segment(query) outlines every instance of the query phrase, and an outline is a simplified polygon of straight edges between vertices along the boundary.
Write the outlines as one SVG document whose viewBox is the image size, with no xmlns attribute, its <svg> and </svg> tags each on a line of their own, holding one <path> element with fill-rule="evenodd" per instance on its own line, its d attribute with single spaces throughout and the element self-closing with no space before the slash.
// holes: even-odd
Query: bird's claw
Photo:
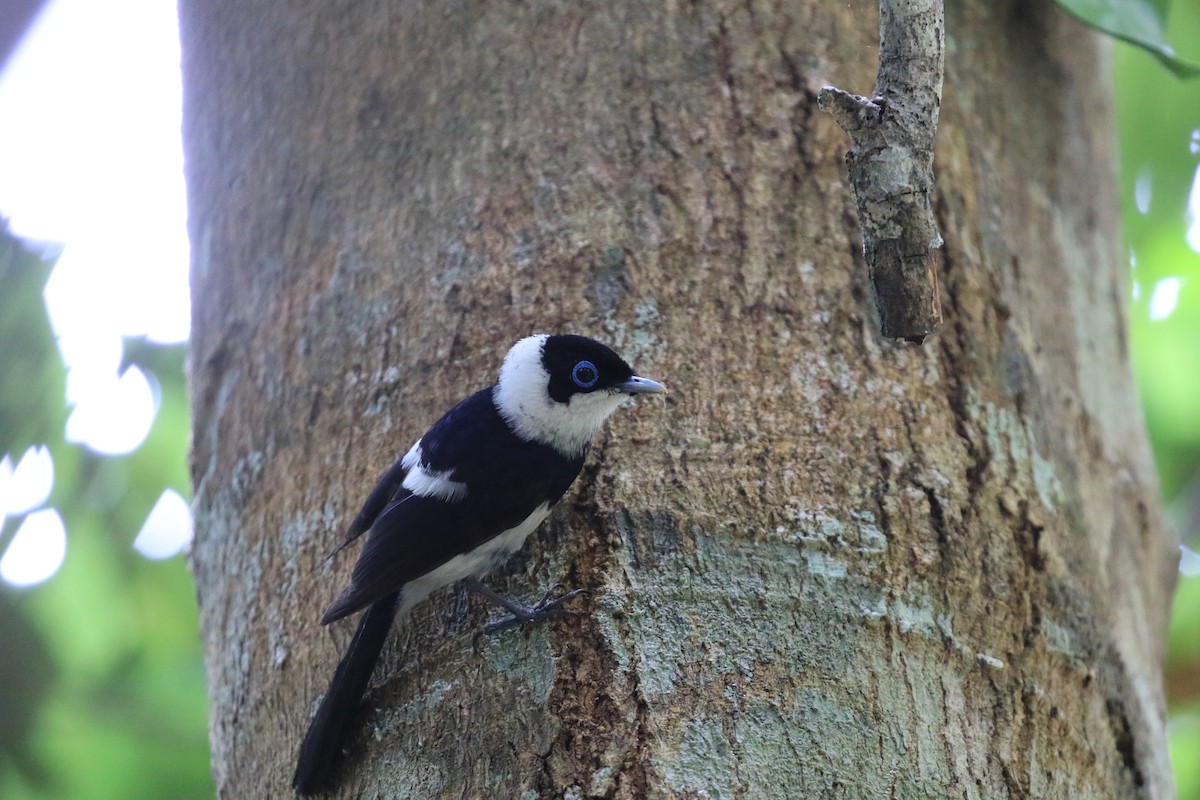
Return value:
<svg viewBox="0 0 1200 800">
<path fill-rule="evenodd" d="M 555 584 L 544 595 L 538 603 L 530 607 L 521 606 L 511 609 L 512 616 L 488 624 L 474 635 L 474 644 L 478 644 L 479 638 L 515 628 L 525 628 L 556 619 L 572 619 L 580 617 L 580 613 L 561 607 L 580 595 L 589 593 L 587 589 L 576 589 L 557 596 L 558 591 L 562 588 L 562 584 Z"/>
</svg>

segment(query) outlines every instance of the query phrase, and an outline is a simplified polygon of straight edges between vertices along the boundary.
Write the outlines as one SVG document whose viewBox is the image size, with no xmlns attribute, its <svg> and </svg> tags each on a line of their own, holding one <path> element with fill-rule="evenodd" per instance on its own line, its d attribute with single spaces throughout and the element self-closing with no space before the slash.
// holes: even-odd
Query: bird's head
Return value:
<svg viewBox="0 0 1200 800">
<path fill-rule="evenodd" d="M 522 339 L 511 348 L 503 363 L 493 397 L 498 410 L 514 431 L 523 438 L 548 444 L 563 454 L 573 457 L 582 452 L 605 421 L 629 395 L 656 394 L 667 391 L 661 383 L 634 375 L 629 365 L 607 346 L 584 336 L 539 334 Z"/>
</svg>

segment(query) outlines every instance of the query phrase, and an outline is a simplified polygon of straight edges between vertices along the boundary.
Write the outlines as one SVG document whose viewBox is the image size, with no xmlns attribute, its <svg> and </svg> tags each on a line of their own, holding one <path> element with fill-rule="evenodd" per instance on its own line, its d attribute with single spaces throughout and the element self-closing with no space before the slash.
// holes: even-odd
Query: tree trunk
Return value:
<svg viewBox="0 0 1200 800">
<path fill-rule="evenodd" d="M 214 771 L 221 798 L 286 797 L 297 746 L 354 623 L 319 628 L 320 612 L 347 582 L 354 551 L 324 562 L 376 477 L 454 401 L 494 380 L 507 345 L 533 331 L 585 333 L 606 341 L 673 394 L 619 413 L 598 442 L 579 482 L 523 552 L 488 582 L 507 595 L 532 600 L 553 581 L 590 589 L 582 620 L 471 643 L 489 611 L 459 590 L 438 592 L 397 627 L 379 665 L 342 774 L 341 797 L 480 798 L 1171 797 L 1160 671 L 1175 552 L 1159 520 L 1157 485 L 1131 375 L 1124 318 L 1127 278 L 1118 231 L 1107 45 L 1045 2 L 949 2 L 947 72 L 936 161 L 938 222 L 946 241 L 945 330 L 920 347 L 881 341 L 842 162 L 846 138 L 814 100 L 823 83 L 866 92 L 876 71 L 874 2 L 233 2 L 182 2 L 194 321 L 192 369 L 197 534 L 193 554 L 209 676 Z"/>
</svg>

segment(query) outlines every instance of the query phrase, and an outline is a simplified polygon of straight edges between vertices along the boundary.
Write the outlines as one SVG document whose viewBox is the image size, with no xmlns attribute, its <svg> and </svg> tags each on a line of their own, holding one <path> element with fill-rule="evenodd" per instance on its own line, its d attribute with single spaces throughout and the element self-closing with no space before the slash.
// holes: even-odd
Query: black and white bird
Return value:
<svg viewBox="0 0 1200 800">
<path fill-rule="evenodd" d="M 607 346 L 586 337 L 574 335 L 537 335 L 518 340 L 505 357 L 497 383 L 459 402 L 428 430 L 380 479 L 353 521 L 339 550 L 366 532 L 367 538 L 347 587 L 324 613 L 322 625 L 366 609 L 353 638 L 335 672 L 301 746 L 292 785 L 302 796 L 317 793 L 331 786 L 335 765 L 394 618 L 403 614 L 440 587 L 459 581 L 513 613 L 511 620 L 488 627 L 493 630 L 569 615 L 561 606 L 574 592 L 527 607 L 503 599 L 477 580 L 512 555 L 547 516 L 580 472 L 592 438 L 628 395 L 664 393 L 664 385 L 635 375 L 629 365 Z"/>
</svg>

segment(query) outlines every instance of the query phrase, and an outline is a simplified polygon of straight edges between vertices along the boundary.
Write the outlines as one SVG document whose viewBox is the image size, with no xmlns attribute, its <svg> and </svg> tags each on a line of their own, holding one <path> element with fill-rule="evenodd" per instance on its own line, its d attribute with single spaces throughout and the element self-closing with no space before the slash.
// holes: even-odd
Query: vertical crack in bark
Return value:
<svg viewBox="0 0 1200 800">
<path fill-rule="evenodd" d="M 1141 769 L 1136 750 L 1136 743 L 1132 727 L 1124 700 L 1118 697 L 1110 697 L 1106 702 L 1106 711 L 1108 716 L 1109 724 L 1118 753 L 1124 766 L 1128 771 L 1135 786 L 1139 789 L 1145 788 L 1145 778 Z"/>
<path fill-rule="evenodd" d="M 684 161 L 684 156 L 670 141 L 665 132 L 661 118 L 658 102 L 651 98 L 649 106 L 652 130 L 652 141 L 672 157 L 672 161 Z"/>
<path fill-rule="evenodd" d="M 1015 539 L 1024 562 L 1033 570 L 1040 573 L 1046 571 L 1046 564 L 1045 555 L 1042 550 L 1042 536 L 1045 530 L 1045 526 L 1034 521 L 1028 501 L 1022 500 L 1019 506 L 1020 514 L 1016 522 Z"/>
<path fill-rule="evenodd" d="M 746 226 L 747 204 L 742 180 L 738 173 L 738 151 L 746 123 L 739 102 L 733 63 L 733 46 L 726 16 L 720 15 L 717 30 L 712 43 L 720 76 L 728 94 L 731 118 L 730 157 L 733 163 L 718 155 L 720 172 L 732 191 L 735 205 L 735 216 L 734 221 L 735 243 L 738 249 L 737 266 L 739 275 L 744 268 L 749 241 Z"/>
<path fill-rule="evenodd" d="M 570 637 L 571 646 L 560 651 L 559 677 L 549 701 L 552 716 L 559 721 L 558 733 L 542 760 L 538 790 L 544 798 L 558 796 L 563 786 L 577 786 L 583 797 L 606 800 L 646 797 L 650 789 L 647 722 L 650 710 L 641 688 L 641 666 L 635 646 L 637 638 L 625 622 L 637 603 L 631 584 L 621 571 L 625 586 L 622 608 L 611 611 L 612 626 L 628 651 L 628 663 L 621 669 L 617 654 L 607 647 L 593 608 Z M 598 520 L 628 514 L 627 508 L 602 509 L 598 497 L 612 491 L 607 485 L 604 448 L 600 448 L 594 459 L 585 466 L 579 493 L 572 502 L 575 521 L 567 524 L 570 529 L 584 531 Z M 580 552 L 569 554 L 573 585 L 595 585 L 600 576 L 620 569 L 616 548 L 622 547 L 621 538 L 597 532 Z M 609 770 L 613 780 L 601 790 L 593 784 L 600 770 Z"/>
<path fill-rule="evenodd" d="M 875 445 L 876 458 L 880 476 L 871 492 L 879 517 L 881 533 L 890 541 L 894 540 L 891 520 L 886 501 L 891 484 L 892 464 L 884 452 L 882 441 L 877 429 L 872 426 L 871 430 Z"/>
<path fill-rule="evenodd" d="M 629 654 L 629 662 L 624 672 L 634 704 L 635 713 L 632 740 L 626 748 L 625 759 L 621 766 L 619 779 L 614 782 L 613 789 L 606 798 L 612 799 L 620 789 L 627 789 L 623 796 L 635 798 L 647 797 L 650 791 L 648 722 L 650 710 L 648 701 L 642 689 L 641 675 L 642 665 L 637 649 L 633 645 L 637 638 L 629 628 L 627 620 L 635 605 L 634 588 L 626 573 L 623 569 L 621 573 L 624 584 L 624 604 L 619 613 L 614 612 L 613 623 Z M 609 554 L 609 563 L 617 565 L 618 559 L 615 552 Z M 632 553 L 636 559 L 637 547 L 632 547 Z M 623 545 L 618 538 L 617 547 Z"/>
<path fill-rule="evenodd" d="M 818 158 L 815 150 L 810 144 L 814 135 L 815 121 L 819 112 L 817 93 L 809 89 L 804 73 L 787 45 L 792 26 L 790 18 L 782 32 L 776 46 L 787 78 L 784 88 L 798 96 L 791 113 L 791 131 L 797 159 L 804 168 L 804 172 L 795 169 L 798 181 L 805 175 L 811 175 L 824 165 Z"/>
<path fill-rule="evenodd" d="M 940 337 L 939 348 L 942 358 L 942 372 L 947 383 L 946 400 L 954 417 L 953 425 L 966 450 L 969 465 L 964 475 L 967 500 L 963 516 L 964 527 L 968 527 L 971 520 L 978 518 L 980 497 L 984 488 L 985 476 L 992 462 L 993 457 L 972 413 L 970 395 L 970 380 L 973 370 L 967 355 L 971 350 L 971 335 L 961 314 L 956 314 L 951 328 L 953 335 Z M 951 248 L 946 247 L 944 255 L 944 283 L 949 305 L 953 308 L 960 306 L 959 294 L 962 278 L 957 272 L 955 255 Z M 943 218 L 947 212 L 944 202 L 937 202 L 936 208 L 941 226 L 948 222 Z"/>
<path fill-rule="evenodd" d="M 923 492 L 929 506 L 934 531 L 937 538 L 939 552 L 944 566 L 947 562 L 947 552 L 950 545 L 950 534 L 943 505 L 933 488 L 922 484 L 917 484 Z"/>
<path fill-rule="evenodd" d="M 628 780 L 629 786 L 627 796 L 635 798 L 647 797 L 650 791 L 648 768 L 649 758 L 649 737 L 647 725 L 649 710 L 649 706 L 641 687 L 640 675 L 635 655 L 630 666 L 631 690 L 635 700 L 636 715 L 633 745 L 629 750 L 632 761 L 627 757 L 626 762 L 622 765 L 621 774 L 622 781 Z M 614 789 L 622 787 L 622 783 L 619 781 L 614 784 Z"/>
</svg>

